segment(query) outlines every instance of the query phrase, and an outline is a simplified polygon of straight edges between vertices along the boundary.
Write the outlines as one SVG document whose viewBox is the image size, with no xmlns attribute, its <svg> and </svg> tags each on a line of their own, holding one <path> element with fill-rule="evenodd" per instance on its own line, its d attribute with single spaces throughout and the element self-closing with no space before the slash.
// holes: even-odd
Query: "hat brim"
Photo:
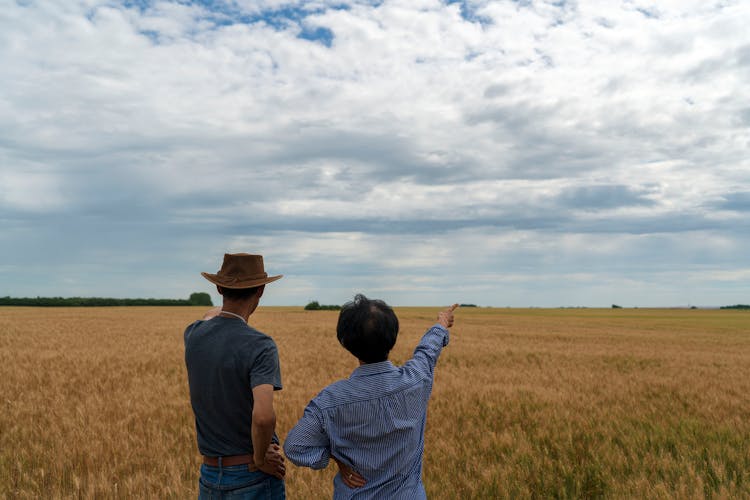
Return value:
<svg viewBox="0 0 750 500">
<path fill-rule="evenodd" d="M 216 274 L 201 272 L 201 275 L 206 279 L 214 284 L 224 288 L 235 289 L 243 289 L 252 288 L 273 282 L 283 277 L 283 275 L 271 276 L 256 280 L 243 281 L 229 280 Z"/>
</svg>

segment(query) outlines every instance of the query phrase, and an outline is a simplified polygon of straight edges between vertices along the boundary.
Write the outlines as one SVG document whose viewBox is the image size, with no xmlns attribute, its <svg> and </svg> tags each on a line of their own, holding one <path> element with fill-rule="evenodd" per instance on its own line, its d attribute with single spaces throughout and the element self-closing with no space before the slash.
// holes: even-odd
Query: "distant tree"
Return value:
<svg viewBox="0 0 750 500">
<path fill-rule="evenodd" d="M 213 304 L 210 296 L 208 293 L 200 292 L 196 292 L 191 294 L 188 300 L 191 305 L 202 306 L 213 306 Z"/>
<path fill-rule="evenodd" d="M 312 301 L 305 306 L 304 310 L 340 310 L 342 306 L 336 305 L 322 305 L 317 301 Z"/>
<path fill-rule="evenodd" d="M 623 307 L 616 304 L 612 304 L 612 309 L 620 309 Z"/>
<path fill-rule="evenodd" d="M 462 304 L 464 303 L 460 304 L 460 307 L 479 307 L 475 304 Z"/>
<path fill-rule="evenodd" d="M 742 309 L 740 310 L 750 309 L 750 305 L 742 304 L 735 304 L 737 305 L 725 306 L 721 306 L 720 309 Z"/>
</svg>

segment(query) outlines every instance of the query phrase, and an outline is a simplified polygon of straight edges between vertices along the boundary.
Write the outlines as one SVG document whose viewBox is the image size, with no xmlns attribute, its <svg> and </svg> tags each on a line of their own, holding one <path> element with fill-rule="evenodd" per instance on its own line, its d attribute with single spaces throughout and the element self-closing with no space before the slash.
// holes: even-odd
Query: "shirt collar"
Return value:
<svg viewBox="0 0 750 500">
<path fill-rule="evenodd" d="M 393 371 L 397 369 L 389 360 L 385 361 L 365 364 L 360 366 L 355 369 L 350 378 L 362 377 L 372 375 Z"/>
</svg>

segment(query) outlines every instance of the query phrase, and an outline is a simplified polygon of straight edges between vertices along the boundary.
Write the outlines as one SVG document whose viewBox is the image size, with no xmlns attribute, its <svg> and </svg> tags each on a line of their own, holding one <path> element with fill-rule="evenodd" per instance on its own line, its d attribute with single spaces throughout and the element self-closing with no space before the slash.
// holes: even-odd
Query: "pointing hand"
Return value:
<svg viewBox="0 0 750 500">
<path fill-rule="evenodd" d="M 442 325 L 443 327 L 448 328 L 452 327 L 454 322 L 454 316 L 453 312 L 458 306 L 458 304 L 453 304 L 438 314 L 438 323 Z"/>
</svg>

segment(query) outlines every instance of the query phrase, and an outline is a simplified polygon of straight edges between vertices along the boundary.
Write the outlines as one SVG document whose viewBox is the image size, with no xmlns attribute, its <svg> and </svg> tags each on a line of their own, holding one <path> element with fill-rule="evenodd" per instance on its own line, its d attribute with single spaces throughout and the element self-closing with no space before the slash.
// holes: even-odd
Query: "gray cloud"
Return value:
<svg viewBox="0 0 750 500">
<path fill-rule="evenodd" d="M 746 212 L 750 211 L 750 191 L 746 192 L 737 192 L 727 193 L 723 195 L 723 201 L 717 204 L 717 208 L 725 210 L 729 210 L 742 212 Z"/>
<path fill-rule="evenodd" d="M 605 209 L 629 206 L 649 206 L 654 205 L 654 201 L 646 196 L 650 193 L 646 190 L 638 189 L 623 185 L 600 185 L 596 186 L 580 186 L 569 189 L 560 194 L 557 199 L 561 205 L 569 208 L 590 209 Z"/>
</svg>

